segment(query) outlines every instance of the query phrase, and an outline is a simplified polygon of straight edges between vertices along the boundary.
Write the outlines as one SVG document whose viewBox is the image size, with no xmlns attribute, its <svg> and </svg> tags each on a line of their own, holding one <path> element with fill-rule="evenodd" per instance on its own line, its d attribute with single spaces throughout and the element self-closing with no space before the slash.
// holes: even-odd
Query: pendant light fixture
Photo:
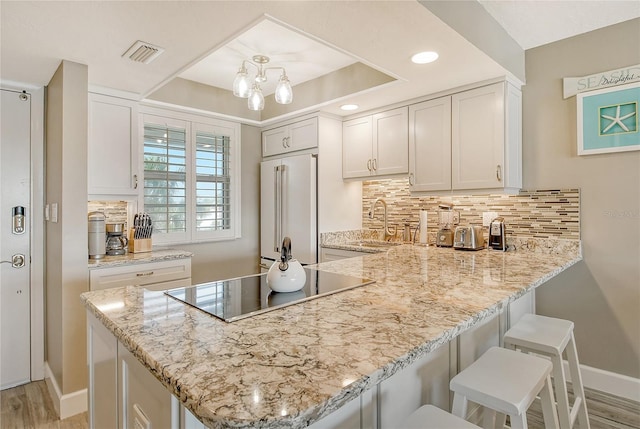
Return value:
<svg viewBox="0 0 640 429">
<path fill-rule="evenodd" d="M 243 60 L 240 68 L 237 73 L 233 83 L 233 94 L 238 97 L 243 98 L 248 98 L 248 108 L 255 111 L 264 110 L 264 97 L 259 83 L 267 82 L 266 70 L 282 70 L 275 92 L 275 99 L 278 104 L 288 104 L 292 102 L 293 96 L 292 88 L 289 80 L 283 67 L 264 67 L 270 61 L 269 57 L 262 55 L 254 55 L 251 60 Z M 257 73 L 253 79 L 249 77 L 246 65 L 249 64 L 257 68 Z"/>
</svg>

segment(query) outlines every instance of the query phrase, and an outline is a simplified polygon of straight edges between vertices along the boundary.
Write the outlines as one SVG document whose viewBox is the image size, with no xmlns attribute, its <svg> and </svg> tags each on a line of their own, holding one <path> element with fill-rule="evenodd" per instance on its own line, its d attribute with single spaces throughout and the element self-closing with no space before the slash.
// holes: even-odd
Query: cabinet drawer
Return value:
<svg viewBox="0 0 640 429">
<path fill-rule="evenodd" d="M 190 258 L 184 258 L 175 260 L 156 262 L 126 266 L 90 270 L 90 290 L 97 290 L 132 285 L 149 285 L 159 283 L 166 283 L 165 285 L 173 286 L 172 281 L 190 279 L 191 275 L 191 262 Z"/>
</svg>

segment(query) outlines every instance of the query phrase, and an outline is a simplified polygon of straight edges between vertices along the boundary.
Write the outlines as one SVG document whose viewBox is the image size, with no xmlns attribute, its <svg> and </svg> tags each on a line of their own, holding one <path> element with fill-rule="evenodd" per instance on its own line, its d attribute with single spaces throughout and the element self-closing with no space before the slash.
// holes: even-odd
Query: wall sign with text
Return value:
<svg viewBox="0 0 640 429">
<path fill-rule="evenodd" d="M 583 155 L 640 150 L 640 133 L 638 128 L 640 99 L 640 83 L 635 83 L 577 94 L 577 131 L 578 155 Z"/>
</svg>

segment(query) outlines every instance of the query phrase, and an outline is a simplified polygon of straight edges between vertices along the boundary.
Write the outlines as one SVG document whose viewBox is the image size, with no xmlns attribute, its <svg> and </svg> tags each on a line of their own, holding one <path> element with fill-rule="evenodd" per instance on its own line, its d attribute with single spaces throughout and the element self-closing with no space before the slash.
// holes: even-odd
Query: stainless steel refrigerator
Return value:
<svg viewBox="0 0 640 429">
<path fill-rule="evenodd" d="M 265 161 L 261 163 L 261 210 L 260 214 L 261 224 L 260 240 L 261 256 L 261 267 L 268 269 L 274 261 L 279 260 L 283 238 L 287 236 L 291 238 L 293 256 L 304 265 L 318 263 L 317 204 L 317 156 L 312 154 L 300 155 Z"/>
</svg>

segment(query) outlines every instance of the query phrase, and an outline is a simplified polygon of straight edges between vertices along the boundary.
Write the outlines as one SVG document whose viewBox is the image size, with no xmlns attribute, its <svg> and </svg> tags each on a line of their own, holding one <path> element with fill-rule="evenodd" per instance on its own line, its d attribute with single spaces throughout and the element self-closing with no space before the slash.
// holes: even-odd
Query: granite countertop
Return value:
<svg viewBox="0 0 640 429">
<path fill-rule="evenodd" d="M 173 249 L 160 249 L 142 253 L 126 253 L 125 255 L 117 256 L 106 256 L 100 259 L 88 259 L 88 269 L 105 268 L 129 265 L 146 263 L 177 259 L 189 258 L 193 256 L 191 252 Z"/>
<path fill-rule="evenodd" d="M 300 428 L 320 419 L 413 362 L 476 324 L 500 311 L 509 303 L 581 260 L 580 242 L 543 247 L 544 251 L 534 244 L 516 252 L 480 251 L 459 251 L 443 248 L 400 245 L 380 253 L 319 264 L 318 268 L 333 272 L 375 279 L 376 283 L 295 305 L 231 323 L 226 323 L 157 292 L 137 287 L 126 287 L 83 293 L 82 299 L 89 310 L 201 421 L 211 427 L 277 427 Z"/>
</svg>

